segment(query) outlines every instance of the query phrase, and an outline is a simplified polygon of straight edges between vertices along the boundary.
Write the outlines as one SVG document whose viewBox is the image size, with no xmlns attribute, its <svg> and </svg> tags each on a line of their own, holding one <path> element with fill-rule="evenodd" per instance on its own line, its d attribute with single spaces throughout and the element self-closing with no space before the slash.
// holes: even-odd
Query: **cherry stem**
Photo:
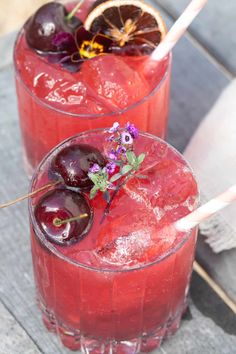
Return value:
<svg viewBox="0 0 236 354">
<path fill-rule="evenodd" d="M 53 225 L 57 227 L 59 227 L 64 224 L 74 221 L 81 220 L 79 219 L 87 218 L 88 216 L 88 214 L 86 213 L 82 214 L 81 214 L 77 216 L 66 219 L 55 218 L 53 221 Z"/>
<path fill-rule="evenodd" d="M 1 205 L 0 204 L 0 209 L 13 205 L 24 200 L 34 196 L 38 193 L 44 190 L 54 186 L 60 183 L 60 181 L 58 181 L 56 182 L 47 184 L 28 194 L 18 198 L 12 201 L 5 203 Z"/>
<path fill-rule="evenodd" d="M 67 22 L 68 21 L 71 20 L 71 19 L 77 12 L 82 4 L 84 0 L 80 0 L 79 2 L 66 17 Z"/>
<path fill-rule="evenodd" d="M 131 172 L 131 173 L 127 175 L 123 181 L 118 185 L 112 195 L 110 200 L 107 204 L 104 210 L 102 218 L 100 222 L 101 225 L 104 221 L 107 215 L 109 214 L 111 205 L 114 199 L 120 190 L 128 181 L 134 174 L 134 172 Z"/>
</svg>

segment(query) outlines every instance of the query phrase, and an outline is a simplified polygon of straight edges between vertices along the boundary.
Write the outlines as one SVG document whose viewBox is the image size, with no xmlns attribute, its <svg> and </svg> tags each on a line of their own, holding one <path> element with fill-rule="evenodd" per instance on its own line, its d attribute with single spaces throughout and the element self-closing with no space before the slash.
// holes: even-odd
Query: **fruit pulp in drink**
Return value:
<svg viewBox="0 0 236 354">
<path fill-rule="evenodd" d="M 110 352 L 130 352 L 148 351 L 160 345 L 163 338 L 174 332 L 179 326 L 182 314 L 186 307 L 186 299 L 188 292 L 196 241 L 196 230 L 189 232 L 178 232 L 173 225 L 176 221 L 196 208 L 198 201 L 197 185 L 191 170 L 181 155 L 165 142 L 153 136 L 142 134 L 136 142 L 135 151 L 137 155 L 145 151 L 146 156 L 139 173 L 147 178 L 132 177 L 119 192 L 113 202 L 109 213 L 101 225 L 106 203 L 100 194 L 91 201 L 94 214 L 93 226 L 87 236 L 81 241 L 73 245 L 64 247 L 50 243 L 39 230 L 33 212 L 41 194 L 33 198 L 30 203 L 32 252 L 37 295 L 45 323 L 49 329 L 58 332 L 65 346 L 87 352 L 103 352 L 101 348 L 109 348 Z M 96 131 L 82 134 L 66 142 L 56 149 L 42 164 L 36 173 L 31 188 L 36 189 L 49 182 L 50 163 L 54 155 L 62 148 L 68 145 L 78 143 L 89 143 L 98 148 L 104 153 L 107 149 L 106 133 Z"/>
<path fill-rule="evenodd" d="M 16 42 L 14 56 L 16 75 L 16 86 L 25 165 L 29 175 L 49 150 L 65 139 L 79 132 L 94 128 L 111 126 L 113 122 L 118 121 L 123 125 L 128 121 L 133 121 L 140 130 L 150 132 L 164 139 L 166 133 L 169 104 L 169 96 L 171 61 L 171 55 L 152 66 L 146 65 L 148 56 L 121 56 L 112 54 L 102 55 L 85 61 L 78 72 L 73 73 L 63 68 L 57 63 L 50 63 L 46 57 L 38 54 L 29 47 L 26 41 L 24 28 L 22 29 Z M 84 1 L 78 14 L 83 21 L 92 2 Z"/>
</svg>

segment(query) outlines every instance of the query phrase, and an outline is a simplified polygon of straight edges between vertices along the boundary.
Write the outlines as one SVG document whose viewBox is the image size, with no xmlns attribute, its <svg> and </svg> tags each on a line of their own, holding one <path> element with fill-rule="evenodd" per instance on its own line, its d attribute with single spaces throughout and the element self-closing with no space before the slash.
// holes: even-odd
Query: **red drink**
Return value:
<svg viewBox="0 0 236 354">
<path fill-rule="evenodd" d="M 107 204 L 99 194 L 90 202 L 93 208 L 93 224 L 88 234 L 80 242 L 62 247 L 47 240 L 41 230 L 35 217 L 35 208 L 39 201 L 40 195 L 30 201 L 32 253 L 38 302 L 43 314 L 43 319 L 49 330 L 58 332 L 65 346 L 88 353 L 132 353 L 149 351 L 158 346 L 164 337 L 175 332 L 179 326 L 182 314 L 186 307 L 186 299 L 188 292 L 196 241 L 196 229 L 189 233 L 177 232 L 173 226 L 174 222 L 196 208 L 198 201 L 198 192 L 196 182 L 188 165 L 181 155 L 164 141 L 147 134 L 141 134 L 135 143 L 135 154 L 146 153 L 145 159 L 140 170 L 147 178 L 141 179 L 134 176 L 122 187 L 111 205 L 110 212 L 105 218 L 102 224 L 100 222 Z M 32 191 L 48 183 L 51 163 L 55 156 L 67 146 L 88 143 L 105 153 L 107 149 L 107 132 L 99 130 L 83 133 L 61 144 L 45 158 L 35 173 L 32 184 Z"/>
<path fill-rule="evenodd" d="M 118 121 L 122 124 L 130 120 L 140 129 L 164 138 L 166 133 L 169 104 L 169 96 L 171 56 L 165 59 L 154 69 L 147 71 L 143 66 L 149 56 L 122 56 L 111 54 L 96 57 L 86 61 L 78 72 L 70 72 L 62 67 L 57 63 L 50 63 L 46 57 L 38 54 L 29 47 L 26 41 L 24 28 L 20 33 L 16 42 L 14 55 L 16 75 L 16 83 L 20 121 L 24 150 L 24 159 L 29 175 L 49 150 L 65 139 L 77 133 L 94 128 L 110 126 L 113 122 Z M 77 15 L 83 19 L 91 1 L 85 1 Z"/>
</svg>

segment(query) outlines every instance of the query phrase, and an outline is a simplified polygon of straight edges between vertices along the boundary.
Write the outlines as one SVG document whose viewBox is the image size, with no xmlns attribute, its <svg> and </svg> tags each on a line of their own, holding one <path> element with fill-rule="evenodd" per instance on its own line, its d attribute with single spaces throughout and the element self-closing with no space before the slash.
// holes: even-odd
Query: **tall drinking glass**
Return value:
<svg viewBox="0 0 236 354">
<path fill-rule="evenodd" d="M 174 227 L 174 222 L 196 208 L 198 203 L 198 188 L 191 170 L 184 158 L 172 147 L 155 136 L 143 132 L 137 140 L 135 147 L 137 155 L 143 152 L 146 154 L 141 173 L 148 177 L 141 179 L 134 176 L 123 186 L 111 205 L 110 212 L 101 224 L 100 221 L 107 203 L 99 194 L 90 202 L 93 210 L 93 224 L 87 235 L 77 243 L 61 246 L 48 239 L 42 228 L 44 220 L 39 220 L 34 213 L 45 191 L 30 199 L 29 206 L 31 229 L 32 254 L 38 303 L 41 310 L 44 322 L 49 330 L 57 333 L 66 347 L 86 353 L 130 353 L 147 352 L 159 346 L 164 338 L 177 330 L 180 324 L 181 317 L 187 306 L 187 298 L 196 242 L 196 228 L 190 232 L 179 232 Z M 64 142 L 49 153 L 36 170 L 32 181 L 31 192 L 50 182 L 51 162 L 62 149 L 80 144 L 89 144 L 99 149 L 103 154 L 107 151 L 108 133 L 102 129 L 82 133 Z M 54 186 L 58 191 L 63 193 L 63 186 Z"/>
<path fill-rule="evenodd" d="M 25 165 L 29 175 L 49 150 L 68 137 L 85 130 L 110 126 L 117 120 L 121 124 L 132 120 L 136 125 L 140 129 L 164 138 L 166 133 L 169 105 L 169 97 L 171 66 L 171 54 L 151 70 L 144 70 L 144 63 L 147 59 L 147 55 L 137 56 L 122 56 L 111 54 L 99 56 L 86 61 L 78 72 L 70 72 L 57 63 L 49 62 L 48 58 L 32 50 L 27 43 L 24 27 L 20 32 L 16 41 L 14 53 L 15 74 L 19 114 L 23 145 L 23 149 Z M 84 18 L 93 1 L 85 0 L 77 14 L 78 17 Z"/>
</svg>

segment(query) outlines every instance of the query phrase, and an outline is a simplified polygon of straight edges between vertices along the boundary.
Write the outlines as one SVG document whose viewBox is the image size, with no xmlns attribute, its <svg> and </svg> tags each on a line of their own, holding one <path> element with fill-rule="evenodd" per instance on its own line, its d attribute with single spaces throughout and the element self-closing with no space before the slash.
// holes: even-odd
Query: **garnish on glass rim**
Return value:
<svg viewBox="0 0 236 354">
<path fill-rule="evenodd" d="M 82 26 L 82 22 L 79 18 L 75 16 L 77 12 L 84 0 L 80 0 L 70 12 L 68 12 L 65 6 L 56 2 L 51 2 L 40 7 L 25 25 L 25 36 L 28 45 L 40 55 L 47 57 L 48 61 L 52 63 L 58 63 L 66 69 L 72 72 L 78 71 L 83 61 L 108 52 L 112 44 L 112 40 L 105 35 L 88 31 Z"/>
<path fill-rule="evenodd" d="M 137 0 L 126 0 L 118 1 L 114 0 L 112 1 L 106 1 L 94 8 L 88 15 L 85 21 L 84 25 L 86 29 L 94 33 L 104 34 L 111 38 L 113 43 L 112 48 L 112 52 L 121 55 L 148 55 L 156 48 L 165 36 L 166 32 L 166 26 L 159 12 L 154 8 L 143 1 Z"/>
<path fill-rule="evenodd" d="M 111 144 L 112 148 L 107 154 L 108 162 L 104 167 L 100 167 L 98 164 L 94 164 L 89 170 L 88 176 L 94 184 L 94 185 L 90 192 L 90 199 L 93 199 L 99 191 L 103 193 L 103 196 L 107 203 L 107 205 L 104 211 L 104 217 L 108 214 L 112 202 L 116 195 L 124 184 L 134 175 L 138 178 L 145 178 L 145 176 L 136 174 L 145 158 L 144 152 L 137 157 L 134 151 L 134 143 L 139 135 L 138 129 L 132 124 L 128 122 L 122 130 L 118 122 L 115 122 L 112 127 L 108 131 L 109 135 L 108 140 Z M 114 190 L 111 196 L 110 190 Z M 117 184 L 114 184 L 119 180 L 121 181 Z"/>
<path fill-rule="evenodd" d="M 79 19 L 79 18 L 69 14 L 65 6 L 57 2 L 50 2 L 43 5 L 29 18 L 24 27 L 25 29 L 25 37 L 28 45 L 40 55 L 55 54 L 57 50 L 53 43 L 53 37 L 61 32 L 65 32 L 71 34 L 73 34 L 76 28 L 83 24 Z"/>
<path fill-rule="evenodd" d="M 159 13 L 149 5 L 139 0 L 125 0 L 121 7 L 120 2 L 116 0 L 110 1 L 95 1 L 95 7 L 92 6 L 84 24 L 76 15 L 78 10 L 85 0 L 80 0 L 69 13 L 65 6 L 56 2 L 51 2 L 40 7 L 35 13 L 27 22 L 25 26 L 25 34 L 28 45 L 40 55 L 47 57 L 48 61 L 52 63 L 58 63 L 64 68 L 72 72 L 77 72 L 85 60 L 91 59 L 99 55 L 110 54 L 136 56 L 151 54 L 165 36 L 166 30 L 164 23 Z"/>
<path fill-rule="evenodd" d="M 63 67 L 68 70 L 72 72 L 78 71 L 85 60 L 91 59 L 99 55 L 104 55 L 110 52 L 110 48 L 112 44 L 112 40 L 106 36 L 102 34 L 95 34 L 88 31 L 82 26 L 81 26 L 75 31 L 74 35 L 66 32 L 60 32 L 53 37 L 53 44 L 57 50 L 55 54 L 49 54 L 48 57 L 49 62 L 59 63 Z"/>
<path fill-rule="evenodd" d="M 107 203 L 103 215 L 102 222 L 110 210 L 112 202 L 119 191 L 129 179 L 135 175 L 136 178 L 146 178 L 137 172 L 145 158 L 144 152 L 137 156 L 134 151 L 134 144 L 139 135 L 138 129 L 133 124 L 128 122 L 123 129 L 116 121 L 111 128 L 106 132 L 110 135 L 107 139 L 110 149 L 106 157 L 97 149 L 92 146 L 84 144 L 78 144 L 67 146 L 60 150 L 51 162 L 50 171 L 57 180 L 47 184 L 30 193 L 11 202 L 0 205 L 0 209 L 15 204 L 15 203 L 34 196 L 38 193 L 53 188 L 60 184 L 69 193 L 71 187 L 76 188 L 76 193 L 80 194 L 82 198 L 86 193 L 90 191 L 90 198 L 93 199 L 100 190 L 103 194 L 104 199 Z M 82 212 L 75 215 L 63 216 L 63 217 L 56 215 L 52 221 L 55 228 L 74 221 L 78 222 L 88 217 L 88 212 Z M 53 189 L 50 193 L 60 193 L 60 189 L 58 190 Z M 40 199 L 44 200 L 45 195 Z"/>
</svg>

